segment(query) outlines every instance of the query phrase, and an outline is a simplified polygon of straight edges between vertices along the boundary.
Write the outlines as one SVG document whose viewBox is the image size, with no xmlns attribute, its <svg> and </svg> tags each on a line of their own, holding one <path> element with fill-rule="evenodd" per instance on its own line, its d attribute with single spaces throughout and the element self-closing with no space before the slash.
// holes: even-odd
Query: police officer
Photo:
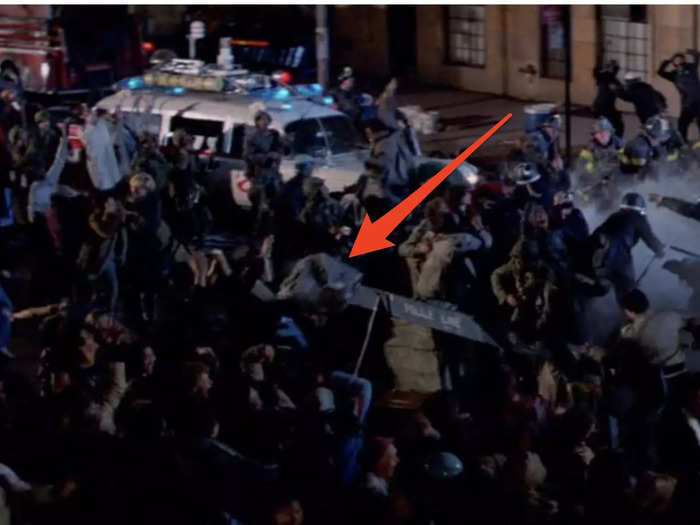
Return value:
<svg viewBox="0 0 700 525">
<path fill-rule="evenodd" d="M 579 192 L 586 201 L 593 198 L 598 202 L 600 197 L 604 197 L 611 192 L 612 182 L 619 167 L 619 155 L 623 147 L 623 141 L 614 134 L 614 128 L 611 122 L 605 117 L 599 117 L 594 123 L 592 131 L 592 141 L 580 152 L 576 167 L 576 182 Z"/>
<path fill-rule="evenodd" d="M 257 213 L 259 227 L 262 219 L 269 214 L 272 201 L 277 193 L 281 182 L 279 167 L 284 154 L 284 145 L 278 131 L 269 128 L 272 121 L 271 116 L 263 110 L 258 110 L 254 117 L 255 129 L 246 139 L 244 150 L 244 157 L 247 168 L 247 175 L 251 182 L 250 199 L 254 209 Z"/>
<path fill-rule="evenodd" d="M 682 140 L 677 132 L 671 128 L 668 120 L 658 116 L 654 116 L 647 121 L 642 132 L 625 146 L 623 151 L 620 155 L 620 168 L 622 173 L 646 175 L 648 173 L 654 174 L 657 163 L 674 163 L 678 161 L 682 144 Z"/>
<path fill-rule="evenodd" d="M 617 77 L 620 67 L 615 61 L 610 61 L 603 66 L 594 68 L 594 77 L 598 88 L 598 92 L 593 104 L 593 112 L 596 117 L 605 117 L 614 127 L 615 131 L 615 135 L 621 139 L 624 133 L 624 123 L 620 111 L 616 108 L 615 103 L 617 96 L 617 92 L 622 89 L 622 85 Z"/>
<path fill-rule="evenodd" d="M 557 114 L 553 114 L 546 119 L 538 128 L 537 130 L 528 134 L 524 147 L 524 154 L 530 161 L 536 164 L 542 169 L 546 169 L 553 165 L 557 169 L 562 168 L 562 161 L 559 146 L 559 139 L 562 128 L 562 121 L 561 116 Z"/>
<path fill-rule="evenodd" d="M 698 51 L 689 49 L 685 52 L 693 58 L 692 62 L 687 62 L 684 54 L 676 53 L 673 57 L 662 62 L 657 73 L 663 78 L 674 83 L 681 97 L 681 112 L 678 123 L 679 131 L 684 141 L 687 141 L 687 134 L 690 123 L 695 120 L 700 130 L 700 81 L 698 77 Z M 674 69 L 669 70 L 668 66 L 672 64 Z"/>
<path fill-rule="evenodd" d="M 648 83 L 642 81 L 639 73 L 629 72 L 625 76 L 625 83 L 624 88 L 616 92 L 619 98 L 633 104 L 637 115 L 641 123 L 645 124 L 648 119 L 662 113 L 666 110 L 667 106 L 665 97 Z"/>
<path fill-rule="evenodd" d="M 646 216 L 646 204 L 642 196 L 636 193 L 626 193 L 623 198 L 620 209 L 608 217 L 606 221 L 595 230 L 592 237 L 594 249 L 593 258 L 593 267 L 598 278 L 611 284 L 614 288 L 618 302 L 627 293 L 635 288 L 635 275 L 632 256 L 632 250 L 640 239 L 652 250 L 657 257 L 663 257 L 664 247 L 652 230 Z"/>
<path fill-rule="evenodd" d="M 543 179 L 542 175 L 535 164 L 528 162 L 524 162 L 515 166 L 513 170 L 509 173 L 508 177 L 515 182 L 516 187 L 515 194 L 515 198 L 522 210 L 530 202 L 536 202 L 549 210 L 551 203 L 551 188 L 547 181 Z"/>
<path fill-rule="evenodd" d="M 661 195 L 656 193 L 649 194 L 649 200 L 662 207 L 665 207 L 683 216 L 700 221 L 700 198 L 693 203 L 680 199 Z"/>
<path fill-rule="evenodd" d="M 587 178 L 592 175 L 604 176 L 617 168 L 619 152 L 623 147 L 623 140 L 614 134 L 614 128 L 611 122 L 605 117 L 600 117 L 594 122 L 591 134 L 593 138 L 585 148 L 581 150 L 577 164 L 577 171 L 580 176 Z"/>
<path fill-rule="evenodd" d="M 361 103 L 363 95 L 355 90 L 355 80 L 352 68 L 346 65 L 338 77 L 338 85 L 330 90 L 329 93 L 335 101 L 338 110 L 346 114 L 356 124 L 361 120 L 363 111 Z"/>
</svg>

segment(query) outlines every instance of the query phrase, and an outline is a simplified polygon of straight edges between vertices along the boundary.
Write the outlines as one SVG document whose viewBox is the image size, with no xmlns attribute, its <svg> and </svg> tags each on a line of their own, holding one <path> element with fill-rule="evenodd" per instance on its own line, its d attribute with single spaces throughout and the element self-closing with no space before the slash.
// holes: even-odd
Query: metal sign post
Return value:
<svg viewBox="0 0 700 525">
<path fill-rule="evenodd" d="M 565 58 L 565 119 L 566 161 L 567 167 L 571 157 L 571 144 L 572 140 L 571 133 L 571 104 L 570 89 L 572 73 L 571 62 L 571 6 L 565 5 L 563 8 L 564 40 Z"/>
</svg>

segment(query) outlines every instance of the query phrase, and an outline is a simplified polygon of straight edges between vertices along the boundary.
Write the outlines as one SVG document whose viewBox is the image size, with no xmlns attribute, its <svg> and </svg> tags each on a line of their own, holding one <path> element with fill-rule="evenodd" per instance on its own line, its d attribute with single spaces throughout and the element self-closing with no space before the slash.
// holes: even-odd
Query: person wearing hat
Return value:
<svg viewBox="0 0 700 525">
<path fill-rule="evenodd" d="M 617 90 L 617 96 L 622 100 L 632 103 L 636 113 L 641 123 L 645 124 L 647 120 L 653 116 L 663 113 L 667 107 L 666 99 L 661 93 L 653 88 L 650 84 L 643 81 L 640 74 L 635 72 L 627 72 L 624 77 L 625 83 L 623 88 Z"/>
<path fill-rule="evenodd" d="M 551 207 L 551 195 L 554 188 L 546 178 L 544 178 L 537 165 L 531 162 L 522 162 L 516 164 L 508 176 L 515 184 L 515 198 L 523 210 L 530 202 L 535 202 L 547 208 Z"/>
<path fill-rule="evenodd" d="M 247 176 L 252 182 L 249 196 L 257 217 L 257 227 L 263 227 L 263 223 L 271 211 L 271 205 L 279 189 L 281 182 L 279 167 L 284 154 L 284 144 L 278 131 L 270 128 L 272 120 L 270 114 L 263 110 L 258 110 L 254 116 L 254 128 L 245 141 L 244 156 L 247 168 Z"/>
<path fill-rule="evenodd" d="M 697 50 L 689 49 L 684 53 L 675 53 L 672 58 L 662 61 L 657 73 L 661 77 L 671 82 L 676 86 L 681 98 L 681 111 L 678 123 L 679 131 L 684 141 L 687 141 L 687 132 L 691 122 L 696 121 L 700 131 L 700 80 L 698 76 L 698 58 L 700 54 Z M 685 55 L 692 56 L 692 61 L 688 62 Z M 669 70 L 671 63 L 674 67 Z"/>
<path fill-rule="evenodd" d="M 357 125 L 361 119 L 363 110 L 361 105 L 362 95 L 355 90 L 355 80 L 353 71 L 351 67 L 345 66 L 337 78 L 339 84 L 329 90 L 329 94 L 333 97 L 338 110 L 344 113 Z"/>
<path fill-rule="evenodd" d="M 592 236 L 595 251 L 593 266 L 599 278 L 611 284 L 614 288 L 618 301 L 628 292 L 635 287 L 635 274 L 632 255 L 632 251 L 640 238 L 654 254 L 660 258 L 664 256 L 664 246 L 654 233 L 646 216 L 646 205 L 642 196 L 636 193 L 626 193 L 620 205 L 620 209 L 609 216 L 606 221 L 595 230 Z"/>
<path fill-rule="evenodd" d="M 610 61 L 601 67 L 597 66 L 594 70 L 594 77 L 598 88 L 598 92 L 593 104 L 593 110 L 594 116 L 598 118 L 603 117 L 607 119 L 614 127 L 616 136 L 622 140 L 624 133 L 624 122 L 620 111 L 616 108 L 615 104 L 617 97 L 617 92 L 623 87 L 618 78 L 620 68 L 616 61 Z"/>
<path fill-rule="evenodd" d="M 614 134 L 615 130 L 611 122 L 605 117 L 599 117 L 594 123 L 592 131 L 592 138 L 589 144 L 581 150 L 576 166 L 576 187 L 585 200 L 593 199 L 597 201 L 604 200 L 612 193 L 611 183 L 619 169 L 619 155 L 623 147 L 623 142 L 618 136 Z"/>
<path fill-rule="evenodd" d="M 634 139 L 626 144 L 619 156 L 621 173 L 638 175 L 642 178 L 648 174 L 657 175 L 659 164 L 671 165 L 675 167 L 680 157 L 680 150 L 683 144 L 679 135 L 671 126 L 668 120 L 657 115 L 649 118 L 644 125 L 642 132 Z"/>
<path fill-rule="evenodd" d="M 543 169 L 548 169 L 552 167 L 557 170 L 562 168 L 562 161 L 559 146 L 559 138 L 561 134 L 562 126 L 562 120 L 560 115 L 556 114 L 551 114 L 535 131 L 528 134 L 523 150 L 526 157 L 529 161 L 539 166 Z"/>
</svg>

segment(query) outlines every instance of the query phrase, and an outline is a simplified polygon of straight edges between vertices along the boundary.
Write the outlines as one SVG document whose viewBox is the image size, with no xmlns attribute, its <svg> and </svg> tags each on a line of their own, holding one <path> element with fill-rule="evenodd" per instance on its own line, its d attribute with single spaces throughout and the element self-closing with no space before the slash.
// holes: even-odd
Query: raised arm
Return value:
<svg viewBox="0 0 700 525">
<path fill-rule="evenodd" d="M 661 77 L 669 81 L 673 82 L 675 81 L 676 73 L 673 71 L 667 71 L 668 66 L 671 62 L 670 58 L 662 61 L 658 70 L 657 69 L 657 74 Z"/>
</svg>

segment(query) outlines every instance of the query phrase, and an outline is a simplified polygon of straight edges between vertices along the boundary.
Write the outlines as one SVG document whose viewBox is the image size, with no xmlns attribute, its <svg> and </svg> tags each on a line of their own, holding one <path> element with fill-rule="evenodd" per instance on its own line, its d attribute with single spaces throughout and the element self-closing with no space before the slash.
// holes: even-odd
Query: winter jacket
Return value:
<svg viewBox="0 0 700 525">
<path fill-rule="evenodd" d="M 595 114 L 605 116 L 611 115 L 617 113 L 615 105 L 617 94 L 615 90 L 611 88 L 611 85 L 619 88 L 621 86 L 617 76 L 618 71 L 602 71 L 598 68 L 595 69 L 594 75 L 598 88 L 598 92 L 593 104 L 593 110 Z"/>
<path fill-rule="evenodd" d="M 621 209 L 613 214 L 601 225 L 595 230 L 593 237 L 604 240 L 601 244 L 608 244 L 603 264 L 608 267 L 622 267 L 627 265 L 632 261 L 631 251 L 640 239 L 655 253 L 660 257 L 663 253 L 663 245 L 653 232 L 646 216 L 634 210 Z"/>
<path fill-rule="evenodd" d="M 637 81 L 632 83 L 625 88 L 617 92 L 619 98 L 633 104 L 637 115 L 643 124 L 651 117 L 659 114 L 665 111 L 667 107 L 666 99 L 661 93 L 656 90 L 649 84 L 641 81 Z"/>
<path fill-rule="evenodd" d="M 698 51 L 693 51 L 692 54 L 694 59 L 693 62 L 686 63 L 678 70 L 674 69 L 669 72 L 667 69 L 672 60 L 664 60 L 661 64 L 657 73 L 661 77 L 669 81 L 674 83 L 681 96 L 681 103 L 682 107 L 687 107 L 697 102 L 700 98 L 700 80 L 698 77 Z"/>
</svg>

